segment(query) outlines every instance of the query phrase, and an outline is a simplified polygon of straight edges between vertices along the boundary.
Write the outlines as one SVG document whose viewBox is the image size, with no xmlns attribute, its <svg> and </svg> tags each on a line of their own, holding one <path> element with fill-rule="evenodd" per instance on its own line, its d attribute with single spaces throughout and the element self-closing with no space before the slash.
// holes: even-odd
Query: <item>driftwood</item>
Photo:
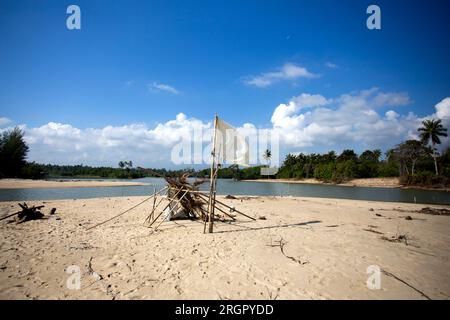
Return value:
<svg viewBox="0 0 450 320">
<path fill-rule="evenodd" d="M 1 218 L 0 220 L 2 220 L 6 219 L 10 217 L 16 216 L 15 219 L 16 223 L 19 224 L 27 221 L 41 219 L 45 216 L 44 215 L 40 210 L 44 207 L 44 205 L 28 207 L 28 205 L 24 202 L 23 204 L 19 203 L 18 205 L 20 206 L 22 210 L 6 216 Z"/>
<path fill-rule="evenodd" d="M 450 211 L 449 209 L 441 208 L 436 208 L 426 207 L 416 212 L 418 212 L 418 213 L 434 215 L 439 215 L 450 216 Z"/>
<path fill-rule="evenodd" d="M 164 177 L 169 186 L 169 190 L 168 197 L 179 200 L 179 208 L 192 218 L 198 217 L 205 221 L 207 218 L 208 213 L 204 206 L 205 206 L 205 202 L 196 191 L 198 191 L 198 187 L 206 181 L 199 178 L 191 183 L 188 180 L 189 174 L 184 174 L 179 177 Z"/>
</svg>

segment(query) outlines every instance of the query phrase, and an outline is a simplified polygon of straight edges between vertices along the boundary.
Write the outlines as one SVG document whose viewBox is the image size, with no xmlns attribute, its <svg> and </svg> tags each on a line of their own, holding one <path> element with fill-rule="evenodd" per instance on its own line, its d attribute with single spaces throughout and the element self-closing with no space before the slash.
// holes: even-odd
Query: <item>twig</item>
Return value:
<svg viewBox="0 0 450 320">
<path fill-rule="evenodd" d="M 291 256 L 286 255 L 284 251 L 284 246 L 288 243 L 281 237 L 280 236 L 280 240 L 276 241 L 278 243 L 275 245 L 269 245 L 267 246 L 274 247 L 280 247 L 280 250 L 283 255 L 287 258 L 301 265 L 308 263 L 307 261 L 303 262 Z"/>
<path fill-rule="evenodd" d="M 422 295 L 424 297 L 429 300 L 433 300 L 423 292 L 418 289 L 414 287 L 410 284 L 400 278 L 389 272 L 384 270 L 382 270 L 383 273 L 388 276 L 392 277 L 397 280 L 401 282 L 414 290 L 418 293 Z"/>
<path fill-rule="evenodd" d="M 149 197 L 140 202 L 134 206 L 109 219 L 108 219 L 93 226 L 86 229 L 86 231 L 88 231 L 94 228 L 104 224 L 111 221 L 115 219 L 132 210 L 150 199 L 155 196 L 153 195 Z M 161 191 L 165 189 L 165 188 L 161 190 Z"/>
</svg>

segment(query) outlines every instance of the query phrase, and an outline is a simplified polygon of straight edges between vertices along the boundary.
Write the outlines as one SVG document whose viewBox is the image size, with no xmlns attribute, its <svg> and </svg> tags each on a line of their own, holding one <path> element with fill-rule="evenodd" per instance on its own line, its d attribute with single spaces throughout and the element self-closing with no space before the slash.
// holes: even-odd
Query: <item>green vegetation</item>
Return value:
<svg viewBox="0 0 450 320">
<path fill-rule="evenodd" d="M 82 165 L 53 165 L 49 164 L 45 165 L 32 163 L 27 165 L 36 167 L 46 177 L 50 177 L 54 178 L 58 177 L 71 178 L 103 178 L 126 179 L 134 179 L 146 177 L 160 177 L 168 175 L 178 175 L 187 172 L 194 172 L 191 170 L 177 170 L 155 169 L 142 168 L 140 167 L 134 168 L 131 161 L 127 162 L 127 165 L 118 168 L 106 167 L 94 167 Z"/>
<path fill-rule="evenodd" d="M 350 149 L 344 150 L 338 155 L 333 151 L 323 154 L 288 154 L 278 172 L 275 178 L 292 179 L 302 179 L 313 178 L 327 182 L 341 183 L 356 178 L 393 177 L 400 177 L 400 182 L 405 185 L 450 187 L 450 147 L 440 155 L 436 152 L 436 146 L 441 143 L 440 137 L 447 137 L 447 129 L 443 127 L 440 120 L 425 120 L 418 130 L 421 140 L 408 140 L 399 144 L 394 148 L 386 152 L 383 159 L 381 150 L 366 150 L 359 155 Z M 209 178 L 210 169 L 205 169 L 198 171 L 191 169 L 176 170 L 135 168 L 132 161 L 119 161 L 118 168 L 104 167 L 93 167 L 81 165 L 62 165 L 40 164 L 33 162 L 26 162 L 27 153 L 29 149 L 24 140 L 24 132 L 18 128 L 1 133 L 0 140 L 0 178 L 7 177 L 16 177 L 36 179 L 45 177 L 90 178 L 119 178 L 126 179 L 131 178 L 176 176 L 187 172 L 199 178 Z M 239 180 L 261 179 L 261 166 L 240 169 L 236 164 L 219 170 L 218 177 Z M 263 156 L 268 165 L 271 156 L 271 152 L 268 148 Z"/>
<path fill-rule="evenodd" d="M 366 150 L 359 155 L 349 149 L 345 150 L 338 156 L 333 150 L 325 154 L 288 154 L 278 172 L 275 178 L 284 179 L 301 179 L 314 178 L 326 182 L 342 183 L 355 178 L 400 177 L 400 183 L 404 185 L 431 187 L 450 187 L 450 148 L 446 149 L 439 157 L 435 146 L 441 143 L 440 137 L 447 137 L 447 129 L 443 127 L 440 120 L 425 120 L 418 130 L 421 140 L 408 140 L 399 144 L 394 148 L 386 152 L 383 159 L 381 150 Z M 260 167 L 240 169 L 236 166 L 220 169 L 219 178 L 250 179 L 260 179 Z M 206 177 L 209 175 L 209 170 L 199 171 L 198 176 Z M 266 150 L 263 156 L 267 163 L 270 158 L 270 150 Z"/>
<path fill-rule="evenodd" d="M 16 177 L 21 176 L 22 170 L 26 163 L 26 157 L 29 149 L 25 142 L 23 138 L 24 132 L 17 127 L 12 130 L 6 131 L 1 134 L 0 141 L 0 177 Z"/>
<path fill-rule="evenodd" d="M 231 165 L 231 166 L 224 168 L 219 169 L 218 174 L 218 179 L 226 179 L 245 180 L 258 179 L 262 178 L 261 173 L 260 175 L 261 170 L 261 166 L 250 167 L 241 169 L 236 165 Z M 210 168 L 204 169 L 192 174 L 199 178 L 208 178 L 210 174 Z"/>
<path fill-rule="evenodd" d="M 436 145 L 441 144 L 440 137 L 447 137 L 447 129 L 442 126 L 440 119 L 436 120 L 434 118 L 430 120 L 426 120 L 422 122 L 423 126 L 418 129 L 422 143 L 426 144 L 430 143 L 432 147 L 432 156 L 434 161 L 435 167 L 435 174 L 438 175 L 438 171 L 436 149 Z"/>
</svg>

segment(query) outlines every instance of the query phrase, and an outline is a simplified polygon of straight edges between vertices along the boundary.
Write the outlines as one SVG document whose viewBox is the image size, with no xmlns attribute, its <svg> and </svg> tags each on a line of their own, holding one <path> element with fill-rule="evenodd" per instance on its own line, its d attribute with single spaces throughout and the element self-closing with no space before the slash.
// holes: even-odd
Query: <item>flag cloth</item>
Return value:
<svg viewBox="0 0 450 320">
<path fill-rule="evenodd" d="M 240 134 L 237 130 L 230 125 L 223 121 L 217 118 L 216 145 L 215 153 L 218 163 L 231 165 L 234 164 L 244 166 L 249 166 L 249 147 L 245 137 Z"/>
</svg>

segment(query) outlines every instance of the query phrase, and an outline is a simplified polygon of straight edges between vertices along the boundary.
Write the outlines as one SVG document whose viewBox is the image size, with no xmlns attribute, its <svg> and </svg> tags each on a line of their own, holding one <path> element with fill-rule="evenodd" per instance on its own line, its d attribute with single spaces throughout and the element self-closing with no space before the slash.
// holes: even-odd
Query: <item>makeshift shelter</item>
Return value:
<svg viewBox="0 0 450 320">
<path fill-rule="evenodd" d="M 147 201 L 153 200 L 152 208 L 144 222 L 145 226 L 150 227 L 156 230 L 160 227 L 163 222 L 181 218 L 194 219 L 201 219 L 204 223 L 204 233 L 208 230 L 209 234 L 213 232 L 214 221 L 222 221 L 227 220 L 232 221 L 236 221 L 236 213 L 254 221 L 255 219 L 216 199 L 217 175 L 220 168 L 223 163 L 244 165 L 248 166 L 248 146 L 245 140 L 233 127 L 221 120 L 216 115 L 214 121 L 214 128 L 211 152 L 211 170 L 209 180 L 209 191 L 203 191 L 199 190 L 199 186 L 207 180 L 200 180 L 188 181 L 189 175 L 185 174 L 179 177 L 164 177 L 168 185 L 157 192 L 156 189 L 153 194 L 136 205 L 121 213 L 109 219 L 89 228 L 88 230 L 108 222 L 128 212 Z"/>
</svg>

